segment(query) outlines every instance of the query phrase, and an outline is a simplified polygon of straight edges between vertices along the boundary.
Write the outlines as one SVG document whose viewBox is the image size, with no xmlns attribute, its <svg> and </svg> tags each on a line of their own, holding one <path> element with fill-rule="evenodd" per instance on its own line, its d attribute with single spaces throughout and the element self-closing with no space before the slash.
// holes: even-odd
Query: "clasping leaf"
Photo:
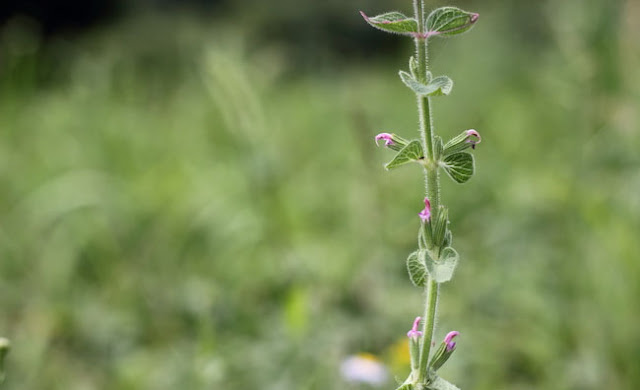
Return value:
<svg viewBox="0 0 640 390">
<path fill-rule="evenodd" d="M 451 246 L 443 249 L 438 261 L 434 260 L 427 254 L 424 259 L 428 274 L 437 283 L 443 283 L 451 280 L 459 259 L 458 253 Z"/>
<path fill-rule="evenodd" d="M 439 377 L 436 377 L 427 387 L 428 390 L 460 390 L 458 387 Z"/>
<path fill-rule="evenodd" d="M 417 287 L 424 287 L 427 280 L 427 276 L 431 277 L 436 283 L 442 283 L 450 281 L 457 266 L 459 258 L 457 251 L 451 247 L 447 247 L 442 250 L 439 260 L 434 260 L 429 251 L 424 249 L 417 250 L 409 255 L 407 259 L 407 269 L 411 282 Z"/>
<path fill-rule="evenodd" d="M 449 95 L 453 86 L 453 82 L 448 76 L 439 76 L 432 79 L 426 85 L 420 82 L 410 74 L 404 71 L 399 72 L 400 77 L 405 84 L 417 94 L 421 96 L 436 96 Z"/>
<path fill-rule="evenodd" d="M 460 184 L 467 182 L 473 175 L 475 170 L 475 162 L 472 154 L 465 152 L 460 152 L 447 156 L 440 162 L 440 166 L 442 166 L 448 175 L 456 182 Z"/>
</svg>

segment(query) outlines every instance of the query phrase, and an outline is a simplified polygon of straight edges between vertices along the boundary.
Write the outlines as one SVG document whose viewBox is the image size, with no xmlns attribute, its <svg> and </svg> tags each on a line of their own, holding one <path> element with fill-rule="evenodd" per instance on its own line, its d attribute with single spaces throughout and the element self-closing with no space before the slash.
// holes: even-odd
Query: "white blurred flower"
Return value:
<svg viewBox="0 0 640 390">
<path fill-rule="evenodd" d="M 363 353 L 346 358 L 342 363 L 340 368 L 343 378 L 350 382 L 366 383 L 372 385 L 381 385 L 387 382 L 388 376 L 388 371 L 384 364 L 377 358 L 373 355 Z"/>
</svg>

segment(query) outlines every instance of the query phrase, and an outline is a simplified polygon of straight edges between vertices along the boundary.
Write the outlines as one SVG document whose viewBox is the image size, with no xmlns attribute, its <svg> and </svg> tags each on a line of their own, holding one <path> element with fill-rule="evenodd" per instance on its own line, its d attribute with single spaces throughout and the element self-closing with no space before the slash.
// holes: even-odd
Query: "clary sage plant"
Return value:
<svg viewBox="0 0 640 390">
<path fill-rule="evenodd" d="M 442 204 L 440 197 L 440 170 L 444 171 L 456 183 L 465 183 L 473 176 L 475 168 L 474 156 L 469 152 L 481 141 L 480 133 L 470 128 L 445 143 L 435 132 L 432 110 L 432 98 L 449 95 L 454 83 L 448 76 L 434 76 L 428 69 L 428 44 L 432 39 L 453 37 L 470 30 L 478 20 L 479 14 L 464 11 L 455 7 L 443 7 L 426 14 L 424 0 L 413 0 L 414 16 L 409 17 L 397 12 L 391 12 L 372 17 L 360 13 L 371 26 L 384 31 L 404 35 L 415 40 L 415 55 L 409 59 L 409 71 L 400 71 L 399 75 L 403 83 L 416 94 L 420 126 L 418 139 L 409 140 L 395 134 L 381 133 L 375 137 L 376 142 L 383 141 L 386 147 L 397 153 L 385 167 L 388 171 L 408 164 L 419 164 L 424 172 L 426 187 L 425 207 L 418 215 L 421 222 L 418 235 L 418 249 L 407 257 L 407 268 L 412 283 L 425 291 L 424 316 L 416 318 L 408 334 L 411 357 L 411 374 L 397 390 L 454 390 L 458 388 L 438 376 L 438 370 L 446 363 L 457 347 L 453 340 L 459 333 L 455 331 L 449 332 L 439 347 L 432 350 L 439 286 L 451 279 L 460 256 L 453 247 L 452 233 L 449 229 L 448 208 Z"/>
</svg>

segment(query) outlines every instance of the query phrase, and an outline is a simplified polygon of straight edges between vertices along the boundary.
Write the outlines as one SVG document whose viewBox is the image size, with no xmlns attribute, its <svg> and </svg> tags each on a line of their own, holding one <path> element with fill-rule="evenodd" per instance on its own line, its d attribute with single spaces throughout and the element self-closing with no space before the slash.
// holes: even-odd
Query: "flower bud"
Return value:
<svg viewBox="0 0 640 390">
<path fill-rule="evenodd" d="M 414 321 L 413 325 L 411 329 L 407 334 L 409 338 L 409 345 L 410 355 L 411 361 L 412 371 L 417 370 L 419 366 L 420 350 L 420 339 L 424 333 L 418 330 L 418 328 L 422 317 L 416 317 Z"/>
<path fill-rule="evenodd" d="M 446 336 L 444 340 L 444 342 L 446 346 L 447 351 L 451 351 L 455 349 L 456 343 L 452 341 L 453 339 L 459 335 L 459 331 L 450 331 Z"/>
<path fill-rule="evenodd" d="M 449 141 L 444 145 L 444 149 L 443 154 L 445 157 L 465 150 L 469 148 L 475 149 L 475 146 L 481 142 L 481 136 L 477 131 L 473 129 L 469 129 L 460 134 Z"/>
<path fill-rule="evenodd" d="M 409 338 L 416 339 L 422 337 L 422 332 L 418 330 L 419 325 L 421 320 L 421 317 L 416 317 L 414 321 L 413 325 L 410 331 L 408 331 L 407 335 Z"/>
<path fill-rule="evenodd" d="M 443 341 L 438 349 L 434 354 L 432 359 L 430 363 L 430 367 L 433 371 L 437 371 L 448 360 L 455 350 L 456 343 L 452 340 L 460 334 L 456 331 L 450 331 L 445 337 Z"/>
<path fill-rule="evenodd" d="M 392 133 L 381 133 L 375 136 L 375 142 L 379 145 L 378 141 L 382 140 L 385 141 L 383 145 L 395 151 L 399 151 L 405 147 L 408 143 L 408 141 L 397 135 Z"/>
<path fill-rule="evenodd" d="M 431 217 L 431 207 L 430 202 L 428 198 L 424 198 L 425 208 L 418 214 L 423 223 L 425 223 L 429 221 Z"/>
<path fill-rule="evenodd" d="M 470 144 L 473 150 L 474 148 L 475 150 L 475 145 L 480 143 L 481 141 L 481 137 L 479 133 L 475 130 L 474 129 L 466 130 L 467 138 L 466 142 Z"/>
</svg>

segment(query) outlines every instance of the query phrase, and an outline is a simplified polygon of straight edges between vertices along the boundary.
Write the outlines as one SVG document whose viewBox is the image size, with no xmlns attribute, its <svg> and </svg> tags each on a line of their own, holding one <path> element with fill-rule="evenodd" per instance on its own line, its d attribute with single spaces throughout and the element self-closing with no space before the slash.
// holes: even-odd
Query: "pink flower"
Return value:
<svg viewBox="0 0 640 390">
<path fill-rule="evenodd" d="M 425 208 L 418 214 L 423 223 L 425 223 L 430 220 L 431 214 L 431 207 L 430 202 L 428 198 L 424 198 Z"/>
<path fill-rule="evenodd" d="M 459 333 L 458 331 L 450 331 L 446 336 L 444 340 L 445 345 L 446 343 L 446 348 L 448 352 L 452 351 L 456 346 L 456 342 L 451 341 L 460 334 Z"/>
<path fill-rule="evenodd" d="M 377 145 L 378 143 L 378 141 L 382 139 L 383 140 L 385 141 L 385 146 L 389 146 L 394 144 L 393 139 L 392 141 L 393 136 L 392 134 L 386 133 L 381 133 L 377 135 L 376 135 L 375 139 Z"/>
<path fill-rule="evenodd" d="M 416 317 L 414 321 L 413 325 L 411 329 L 406 335 L 410 338 L 417 339 L 423 335 L 424 334 L 420 331 L 418 329 L 421 319 L 421 317 Z"/>
<path fill-rule="evenodd" d="M 480 143 L 481 141 L 481 137 L 479 133 L 475 130 L 471 129 L 466 131 L 467 138 L 466 142 L 471 144 L 472 149 L 475 149 L 475 145 Z"/>
</svg>

